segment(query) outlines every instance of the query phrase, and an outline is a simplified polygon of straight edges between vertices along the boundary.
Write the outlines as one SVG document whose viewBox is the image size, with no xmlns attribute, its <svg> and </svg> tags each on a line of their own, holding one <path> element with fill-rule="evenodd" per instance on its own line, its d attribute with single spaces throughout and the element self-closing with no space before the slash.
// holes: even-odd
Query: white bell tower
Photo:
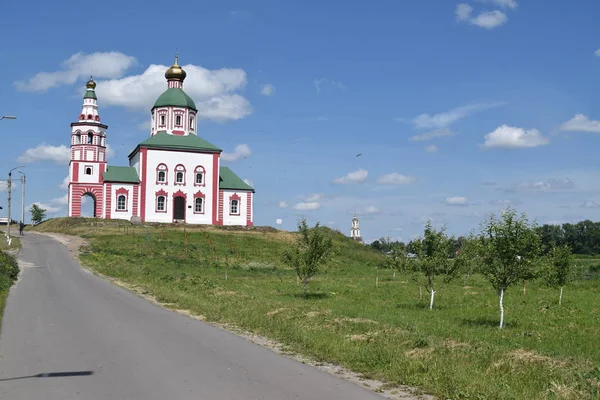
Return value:
<svg viewBox="0 0 600 400">
<path fill-rule="evenodd" d="M 354 216 L 352 220 L 351 234 L 351 238 L 354 240 L 358 241 L 362 241 L 362 239 L 360 233 L 359 221 L 356 214 L 354 214 Z"/>
</svg>

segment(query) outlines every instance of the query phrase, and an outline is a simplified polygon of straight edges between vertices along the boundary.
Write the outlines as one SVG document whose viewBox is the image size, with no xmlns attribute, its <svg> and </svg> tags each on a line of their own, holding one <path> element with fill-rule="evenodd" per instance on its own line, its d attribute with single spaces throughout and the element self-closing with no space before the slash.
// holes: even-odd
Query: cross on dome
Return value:
<svg viewBox="0 0 600 400">
<path fill-rule="evenodd" d="M 169 81 L 174 80 L 182 82 L 184 81 L 187 75 L 187 73 L 181 67 L 178 63 L 178 55 L 176 52 L 175 56 L 175 60 L 174 63 L 165 73 L 165 78 Z"/>
</svg>

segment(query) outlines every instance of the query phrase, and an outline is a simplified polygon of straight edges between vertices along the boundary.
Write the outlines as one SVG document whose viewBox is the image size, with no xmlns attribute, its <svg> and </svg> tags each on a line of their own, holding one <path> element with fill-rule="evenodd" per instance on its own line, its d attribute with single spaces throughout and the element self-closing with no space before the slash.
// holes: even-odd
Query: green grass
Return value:
<svg viewBox="0 0 600 400">
<path fill-rule="evenodd" d="M 90 225 L 89 221 L 63 219 L 42 224 L 36 229 L 84 235 L 91 238 L 91 244 L 80 256 L 83 263 L 101 273 L 138 287 L 174 308 L 189 310 L 211 321 L 232 324 L 283 343 L 289 350 L 310 356 L 318 360 L 338 363 L 366 376 L 396 384 L 416 386 L 443 399 L 591 399 L 600 397 L 600 279 L 581 279 L 566 287 L 562 307 L 558 306 L 558 292 L 529 281 L 527 295 L 523 296 L 521 287 L 510 288 L 505 298 L 506 329 L 498 330 L 498 301 L 489 284 L 479 276 L 472 277 L 464 286 L 461 280 L 442 288 L 436 296 L 435 310 L 429 312 L 427 293 L 419 300 L 419 288 L 405 276 L 397 275 L 394 280 L 390 271 L 376 271 L 381 256 L 339 234 L 333 233 L 339 253 L 322 274 L 309 284 L 310 297 L 303 299 L 294 273 L 280 263 L 280 254 L 293 238 L 293 234 L 258 228 L 250 231 L 200 227 L 183 232 L 180 228 L 151 226 L 124 228 L 125 224 L 103 221 L 101 225 Z M 599 260 L 578 261 L 581 277 L 588 265 L 600 264 Z"/>
<path fill-rule="evenodd" d="M 19 270 L 15 257 L 9 254 L 0 251 L 0 327 L 2 321 L 4 306 L 5 308 L 6 300 L 10 288 L 14 282 L 17 278 Z"/>
<path fill-rule="evenodd" d="M 17 250 L 21 248 L 20 240 L 18 236 L 19 230 L 19 226 L 12 223 L 11 228 L 11 238 L 12 236 L 11 246 L 8 246 L 5 235 L 6 227 L 2 227 L 4 228 L 0 231 L 0 251 L 5 250 Z"/>
</svg>

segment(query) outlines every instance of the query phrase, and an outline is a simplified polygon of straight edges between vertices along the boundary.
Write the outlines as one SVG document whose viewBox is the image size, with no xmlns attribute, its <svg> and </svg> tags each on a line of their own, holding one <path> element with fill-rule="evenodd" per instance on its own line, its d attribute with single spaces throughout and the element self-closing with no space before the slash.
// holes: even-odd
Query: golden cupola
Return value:
<svg viewBox="0 0 600 400">
<path fill-rule="evenodd" d="M 178 63 L 178 56 L 176 53 L 175 58 L 175 60 L 174 64 L 170 67 L 169 67 L 165 73 L 165 78 L 168 80 L 177 80 L 183 82 L 186 77 L 186 73 L 181 67 Z"/>
</svg>

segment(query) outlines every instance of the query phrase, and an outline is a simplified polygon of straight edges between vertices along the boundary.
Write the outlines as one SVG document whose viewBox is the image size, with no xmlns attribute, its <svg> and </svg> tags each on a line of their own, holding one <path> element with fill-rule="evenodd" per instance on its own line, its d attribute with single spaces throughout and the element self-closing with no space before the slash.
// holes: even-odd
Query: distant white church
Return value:
<svg viewBox="0 0 600 400">
<path fill-rule="evenodd" d="M 353 240 L 361 242 L 363 241 L 360 232 L 359 222 L 358 218 L 356 214 L 354 214 L 354 216 L 352 220 L 351 232 L 350 236 Z"/>
<path fill-rule="evenodd" d="M 182 89 L 187 74 L 178 64 L 177 55 L 174 63 L 166 72 L 167 90 L 159 96 L 151 110 L 151 128 L 150 137 L 139 144 L 129 155 L 129 166 L 108 166 L 106 160 L 107 125 L 101 123 L 97 105 L 96 84 L 91 77 L 87 83 L 82 110 L 77 122 L 72 123 L 68 195 L 68 215 L 74 217 L 81 216 L 82 197 L 88 195 L 94 200 L 94 218 L 130 220 L 137 217 L 143 222 L 159 222 L 163 223 L 182 222 L 193 224 L 232 225 L 253 226 L 254 189 L 237 176 L 231 169 L 220 165 L 221 149 L 197 136 L 197 109 L 195 103 Z"/>
</svg>

